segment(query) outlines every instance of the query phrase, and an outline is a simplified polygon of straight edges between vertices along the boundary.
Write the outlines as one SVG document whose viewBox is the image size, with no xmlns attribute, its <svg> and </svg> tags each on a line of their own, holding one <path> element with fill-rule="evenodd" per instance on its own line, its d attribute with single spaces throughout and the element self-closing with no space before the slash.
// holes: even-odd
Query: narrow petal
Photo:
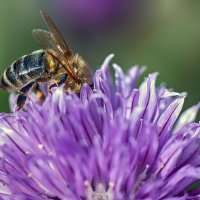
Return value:
<svg viewBox="0 0 200 200">
<path fill-rule="evenodd" d="M 113 67 L 115 71 L 115 83 L 116 91 L 123 94 L 126 86 L 124 82 L 124 73 L 120 66 L 116 65 L 118 64 L 113 64 Z"/>
<path fill-rule="evenodd" d="M 129 119 L 132 113 L 138 102 L 139 93 L 137 89 L 134 89 L 126 99 L 126 109 L 125 114 L 126 112 L 126 118 Z"/>
<path fill-rule="evenodd" d="M 151 121 L 152 117 L 154 116 L 157 104 L 157 100 L 155 88 L 155 83 L 158 73 L 153 73 L 155 74 L 149 75 L 149 76 L 145 82 L 143 82 L 139 89 L 139 95 L 138 106 L 143 107 L 144 107 L 144 111 L 142 117 L 142 119 L 146 120 Z"/>
<path fill-rule="evenodd" d="M 157 168 L 158 170 L 160 167 L 159 175 L 164 178 L 167 177 L 170 172 L 176 167 L 178 160 L 178 159 L 183 151 L 183 150 L 185 146 L 186 142 L 177 140 L 172 140 L 172 142 L 165 145 L 162 150 L 160 154 L 159 155 L 158 159 Z"/>
<path fill-rule="evenodd" d="M 130 68 L 126 76 L 124 82 L 125 80 L 125 83 L 129 86 L 130 90 L 136 87 L 136 83 L 137 83 L 139 77 L 145 72 L 146 68 L 145 66 L 142 67 L 134 66 Z"/>
<path fill-rule="evenodd" d="M 174 132 L 177 132 L 186 125 L 192 122 L 196 119 L 197 114 L 200 108 L 200 103 L 196 104 L 198 105 L 195 105 L 183 112 L 179 118 L 179 119 L 174 130 Z"/>
<path fill-rule="evenodd" d="M 166 184 L 162 191 L 163 191 L 160 198 L 164 198 L 169 195 L 170 196 L 176 195 L 180 193 L 178 192 L 184 191 L 182 190 L 186 188 L 185 187 L 197 180 L 200 179 L 200 168 L 195 168 L 189 165 L 186 165 L 175 174 L 167 180 Z"/>
<path fill-rule="evenodd" d="M 151 166 L 153 163 L 157 153 L 159 142 L 158 138 L 157 129 L 155 125 L 151 124 L 144 124 L 141 126 L 143 126 L 141 130 L 138 135 L 137 139 L 138 143 L 138 147 L 140 150 L 140 154 L 138 162 L 138 170 L 141 171 L 147 166 Z M 147 140 L 147 138 L 151 138 L 151 140 Z"/>
<path fill-rule="evenodd" d="M 169 138 L 169 133 L 168 133 L 174 124 L 180 113 L 183 106 L 184 100 L 185 97 L 180 97 L 182 98 L 178 98 L 171 103 L 168 107 L 162 114 L 158 120 L 157 124 L 160 130 L 159 132 L 159 136 L 161 137 L 160 145 L 162 145 L 164 141 L 165 141 L 168 136 Z"/>
</svg>

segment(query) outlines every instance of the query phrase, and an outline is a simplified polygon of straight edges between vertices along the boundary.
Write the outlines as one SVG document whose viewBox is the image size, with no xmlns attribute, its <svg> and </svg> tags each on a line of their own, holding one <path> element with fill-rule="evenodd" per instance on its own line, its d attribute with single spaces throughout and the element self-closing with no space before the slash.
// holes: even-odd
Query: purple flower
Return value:
<svg viewBox="0 0 200 200">
<path fill-rule="evenodd" d="M 1 147 L 0 177 L 1 183 L 0 199 L 28 200 L 57 199 L 66 200 L 115 200 L 166 199 L 171 200 L 200 199 L 200 187 L 194 185 L 200 178 L 200 125 L 193 122 L 200 106 L 199 104 L 185 111 L 177 121 L 186 95 L 173 92 L 163 87 L 155 88 L 157 73 L 150 74 L 137 89 L 136 85 L 137 79 L 146 69 L 134 66 L 125 75 L 119 65 L 113 64 L 115 76 L 113 80 L 109 70 L 109 63 L 113 55 L 109 55 L 106 59 L 101 68 L 94 73 L 94 87 L 93 91 L 87 84 L 83 86 L 79 96 L 69 91 L 69 94 L 64 93 L 62 87 L 55 89 L 51 95 L 49 93 L 43 105 L 33 96 L 29 97 L 26 106 L 26 111 L 21 110 L 13 114 L 6 114 L 2 113 L 0 117 Z"/>
</svg>

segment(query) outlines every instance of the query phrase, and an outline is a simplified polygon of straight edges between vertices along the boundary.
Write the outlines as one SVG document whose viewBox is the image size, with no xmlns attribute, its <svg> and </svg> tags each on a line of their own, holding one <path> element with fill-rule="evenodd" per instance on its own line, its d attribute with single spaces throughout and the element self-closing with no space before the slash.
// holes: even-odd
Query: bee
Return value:
<svg viewBox="0 0 200 200">
<path fill-rule="evenodd" d="M 4 72 L 0 80 L 0 88 L 12 92 L 19 92 L 16 102 L 16 108 L 21 109 L 24 105 L 26 101 L 27 95 L 30 91 L 34 91 L 41 100 L 44 100 L 44 95 L 38 84 L 40 83 L 49 81 L 50 83 L 48 88 L 51 92 L 51 88 L 64 84 L 64 88 L 65 92 L 69 88 L 76 93 L 79 93 L 81 88 L 84 83 L 86 83 L 92 86 L 92 76 L 91 71 L 88 65 L 84 59 L 79 55 L 72 52 L 67 44 L 64 39 L 64 38 L 56 26 L 53 21 L 45 12 L 41 11 L 41 15 L 48 28 L 48 31 L 40 29 L 33 29 L 32 33 L 34 37 L 42 49 L 35 51 L 28 55 L 23 56 L 11 64 Z"/>
</svg>

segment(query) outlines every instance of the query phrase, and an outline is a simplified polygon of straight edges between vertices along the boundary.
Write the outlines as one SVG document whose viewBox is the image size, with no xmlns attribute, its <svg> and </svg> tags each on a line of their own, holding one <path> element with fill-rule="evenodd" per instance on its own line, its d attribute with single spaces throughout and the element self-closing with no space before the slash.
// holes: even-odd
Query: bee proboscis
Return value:
<svg viewBox="0 0 200 200">
<path fill-rule="evenodd" d="M 17 103 L 17 110 L 23 107 L 25 103 L 27 95 L 30 91 L 34 90 L 37 95 L 42 99 L 45 97 L 39 87 L 38 83 L 50 81 L 49 90 L 54 86 L 58 86 L 64 83 L 64 88 L 66 92 L 68 88 L 71 88 L 73 92 L 79 93 L 81 86 L 85 83 L 92 85 L 92 77 L 90 69 L 84 59 L 79 55 L 72 52 L 65 41 L 64 38 L 52 20 L 45 12 L 41 11 L 41 14 L 49 30 L 35 29 L 32 32 L 33 36 L 41 47 L 42 49 L 35 51 L 28 55 L 23 56 L 11 64 L 4 72 L 0 80 L 0 88 L 8 91 L 15 92 L 19 92 L 16 103 Z"/>
</svg>

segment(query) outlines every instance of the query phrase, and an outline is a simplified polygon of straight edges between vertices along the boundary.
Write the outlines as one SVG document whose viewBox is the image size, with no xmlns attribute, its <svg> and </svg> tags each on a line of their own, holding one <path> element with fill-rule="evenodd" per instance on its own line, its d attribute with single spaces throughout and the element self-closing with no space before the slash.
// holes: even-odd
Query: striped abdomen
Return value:
<svg viewBox="0 0 200 200">
<path fill-rule="evenodd" d="M 44 59 L 46 54 L 43 50 L 39 50 L 27 55 L 20 58 L 4 71 L 4 73 L 1 78 L 0 83 L 0 88 L 11 91 L 18 91 L 27 84 L 35 80 L 42 78 L 47 78 L 49 75 L 47 67 L 46 68 Z"/>
</svg>

